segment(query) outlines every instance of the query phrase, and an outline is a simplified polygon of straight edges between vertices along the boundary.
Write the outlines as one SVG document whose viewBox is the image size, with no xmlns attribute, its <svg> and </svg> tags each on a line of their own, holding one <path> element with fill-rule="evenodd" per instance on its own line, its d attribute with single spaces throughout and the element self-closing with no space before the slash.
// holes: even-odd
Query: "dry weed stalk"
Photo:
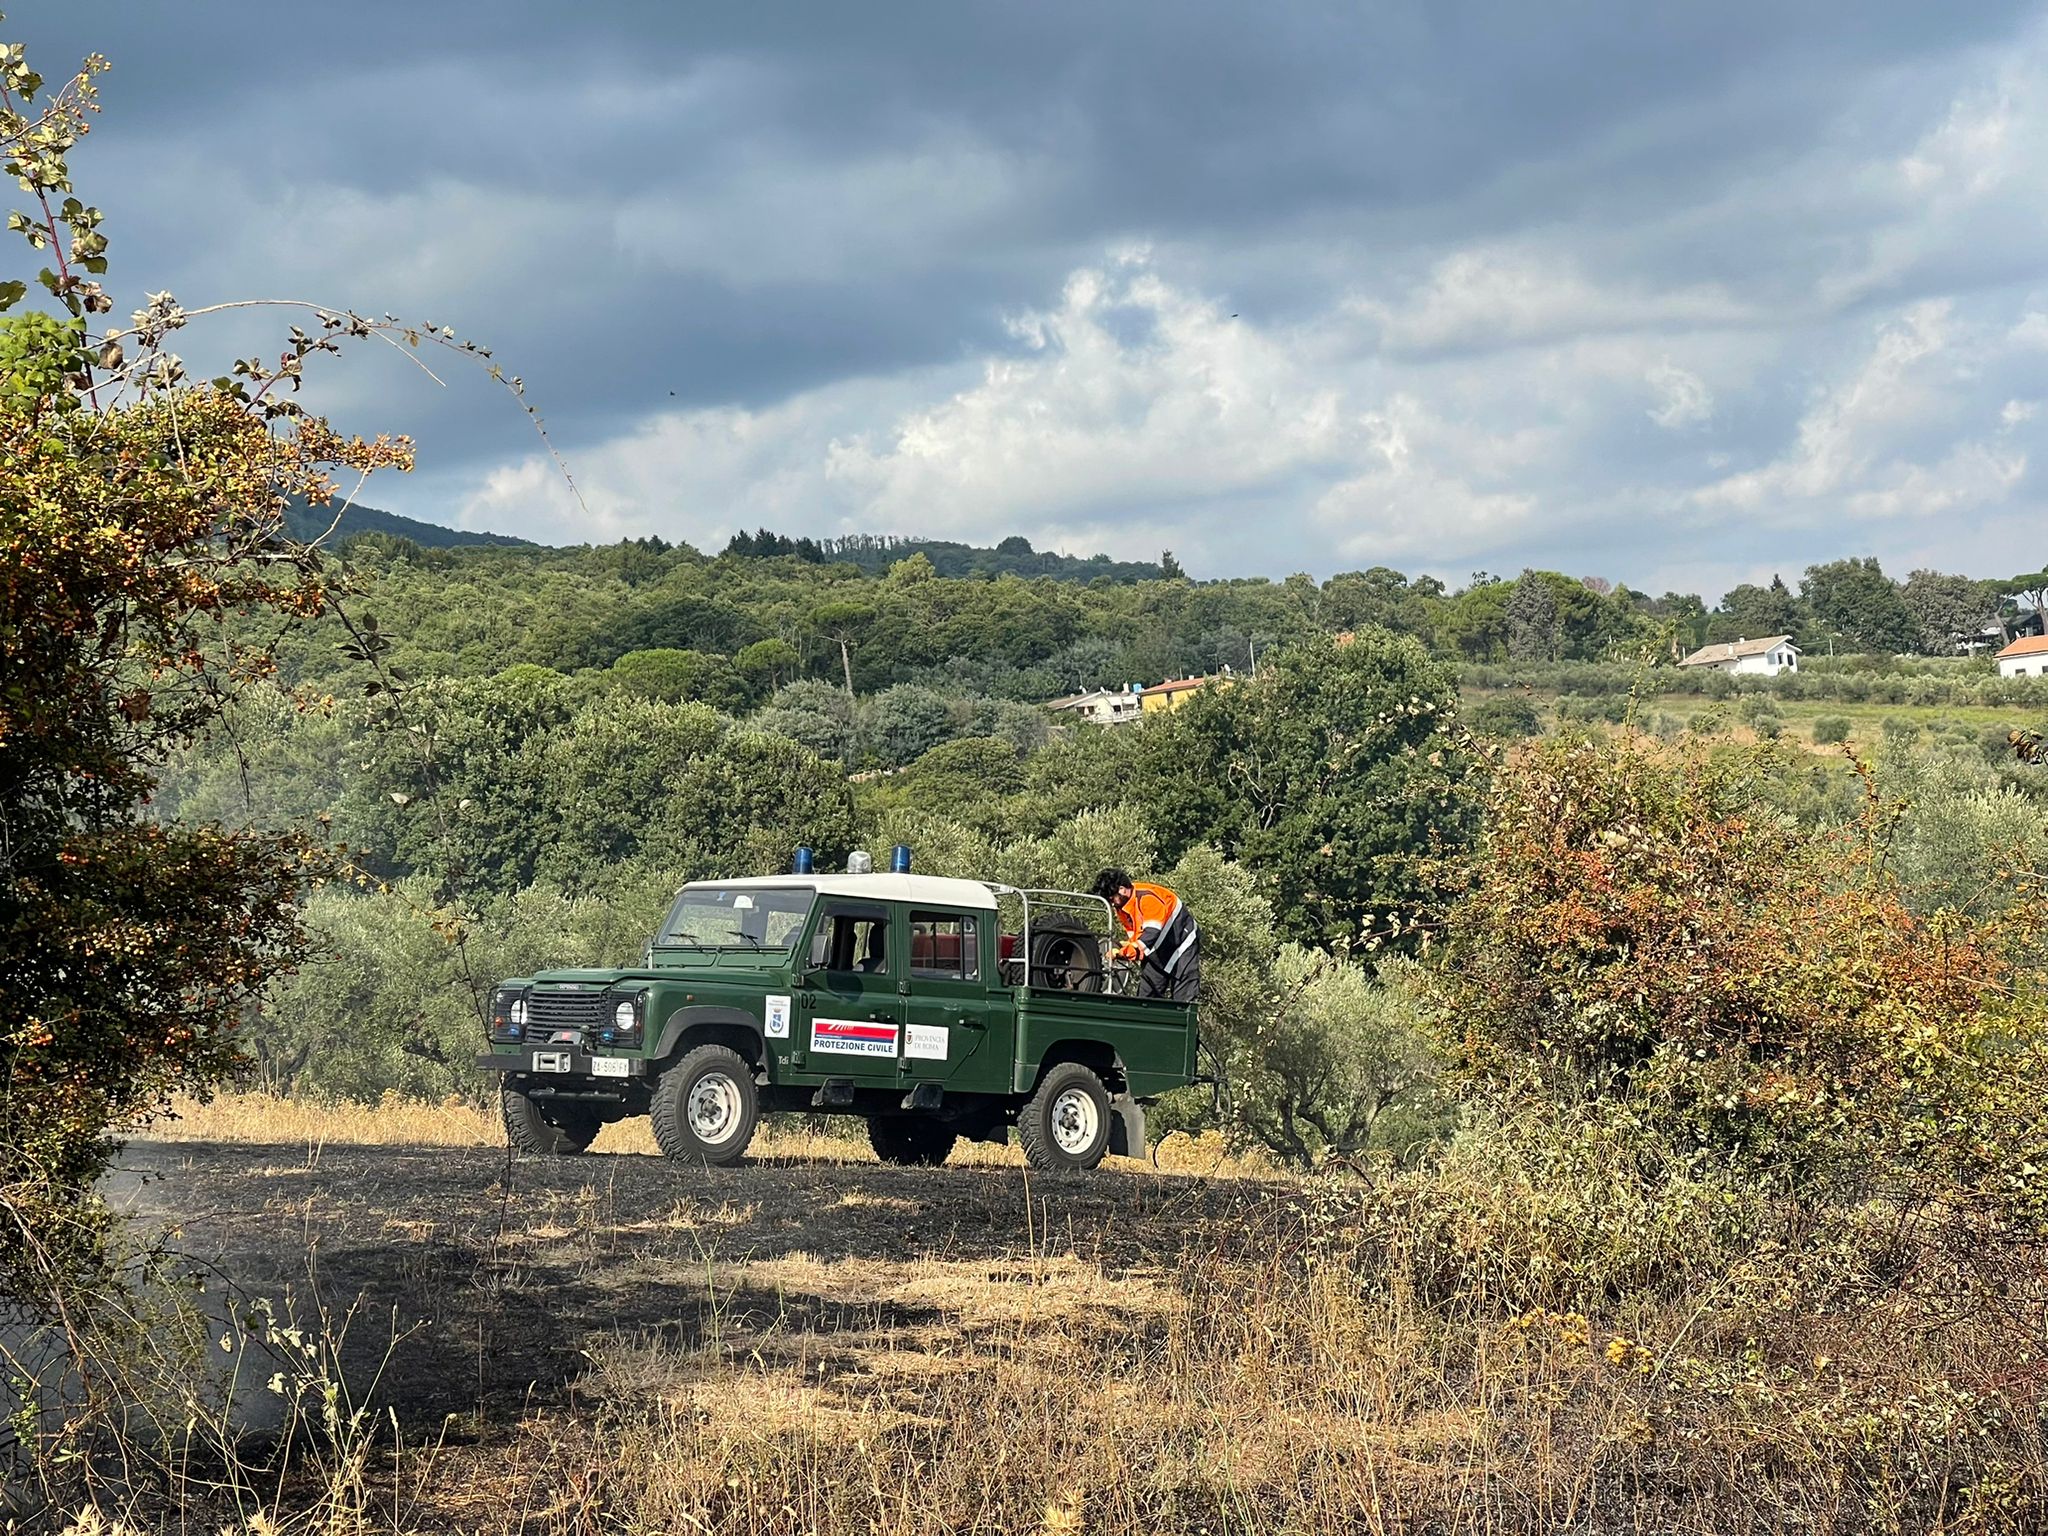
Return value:
<svg viewBox="0 0 2048 1536">
<path fill-rule="evenodd" d="M 226 1532 L 269 1533 L 405 1530 L 406 1509 L 397 1484 L 381 1485 L 384 1460 L 430 1468 L 446 1426 L 411 1440 L 395 1416 L 372 1408 L 384 1369 L 406 1342 L 395 1317 L 378 1366 L 351 1379 L 340 1366 L 348 1335 L 366 1322 L 359 1304 L 337 1311 L 315 1299 L 303 1304 L 288 1291 L 280 1300 L 240 1298 L 228 1280 L 160 1247 L 129 1255 L 120 1290 L 66 1298 L 59 1334 L 22 1332 L 19 1349 L 0 1348 L 0 1359 L 20 1406 L 12 1422 L 18 1467 L 8 1491 L 13 1513 L 42 1525 L 67 1509 L 66 1536 L 117 1536 L 179 1528 L 202 1510 Z"/>
</svg>

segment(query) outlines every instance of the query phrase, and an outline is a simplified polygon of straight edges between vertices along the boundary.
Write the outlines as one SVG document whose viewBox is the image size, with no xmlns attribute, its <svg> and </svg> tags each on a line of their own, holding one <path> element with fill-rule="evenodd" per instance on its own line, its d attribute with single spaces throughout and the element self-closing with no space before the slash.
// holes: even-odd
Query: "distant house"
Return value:
<svg viewBox="0 0 2048 1536">
<path fill-rule="evenodd" d="M 1181 707 L 1197 691 L 1213 681 L 1209 676 L 1165 681 L 1143 689 L 1141 695 L 1143 713 L 1148 715 Z"/>
<path fill-rule="evenodd" d="M 1995 655 L 2000 677 L 2048 676 L 2048 636 L 2032 636 L 2013 641 Z"/>
<path fill-rule="evenodd" d="M 1735 642 L 1704 646 L 1684 658 L 1678 665 L 1684 667 L 1709 667 L 1730 673 L 1772 675 L 1787 671 L 1797 671 L 1799 651 L 1787 634 L 1753 640 L 1741 639 Z"/>
<path fill-rule="evenodd" d="M 1958 649 L 1970 655 L 1986 652 L 1994 654 L 2011 642 L 2039 636 L 2044 633 L 2043 617 L 2039 612 L 2029 611 L 1985 624 L 1975 634 L 1959 642 Z"/>
<path fill-rule="evenodd" d="M 1117 725 L 1138 719 L 1142 712 L 1141 695 L 1133 689 L 1117 690 L 1097 689 L 1050 701 L 1045 707 L 1052 710 L 1070 714 L 1094 724 Z"/>
</svg>

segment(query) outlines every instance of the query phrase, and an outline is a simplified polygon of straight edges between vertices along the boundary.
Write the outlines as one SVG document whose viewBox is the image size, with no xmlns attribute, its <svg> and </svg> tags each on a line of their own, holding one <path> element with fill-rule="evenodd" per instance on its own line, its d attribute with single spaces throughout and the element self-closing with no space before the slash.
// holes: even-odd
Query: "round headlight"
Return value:
<svg viewBox="0 0 2048 1536">
<path fill-rule="evenodd" d="M 633 1001 L 620 1001 L 615 1008 L 613 1017 L 615 1027 L 621 1030 L 631 1030 L 636 1022 L 636 1008 Z"/>
<path fill-rule="evenodd" d="M 513 1001 L 509 1015 L 514 1024 L 524 1027 L 528 1019 L 528 999 L 522 994 Z"/>
</svg>

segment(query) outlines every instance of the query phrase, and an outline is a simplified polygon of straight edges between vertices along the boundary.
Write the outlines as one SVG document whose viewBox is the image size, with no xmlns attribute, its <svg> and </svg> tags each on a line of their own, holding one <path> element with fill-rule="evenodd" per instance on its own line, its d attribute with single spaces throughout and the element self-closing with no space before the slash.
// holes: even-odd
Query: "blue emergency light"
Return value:
<svg viewBox="0 0 2048 1536">
<path fill-rule="evenodd" d="M 807 875 L 814 873 L 814 858 L 812 849 L 807 846 L 798 846 L 793 853 L 792 874 Z"/>
<path fill-rule="evenodd" d="M 890 868 L 892 873 L 907 874 L 912 870 L 912 854 L 908 845 L 898 844 L 891 849 Z"/>
</svg>

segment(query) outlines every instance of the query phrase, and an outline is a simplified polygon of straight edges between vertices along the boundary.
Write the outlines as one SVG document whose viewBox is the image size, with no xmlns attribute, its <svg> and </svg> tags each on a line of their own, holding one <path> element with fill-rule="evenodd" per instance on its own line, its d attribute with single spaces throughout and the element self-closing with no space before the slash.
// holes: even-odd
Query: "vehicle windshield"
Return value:
<svg viewBox="0 0 2048 1536">
<path fill-rule="evenodd" d="M 680 892 L 663 925 L 658 943 L 717 949 L 773 950 L 788 951 L 796 942 L 815 896 L 810 887 L 747 888 L 691 886 Z"/>
</svg>

